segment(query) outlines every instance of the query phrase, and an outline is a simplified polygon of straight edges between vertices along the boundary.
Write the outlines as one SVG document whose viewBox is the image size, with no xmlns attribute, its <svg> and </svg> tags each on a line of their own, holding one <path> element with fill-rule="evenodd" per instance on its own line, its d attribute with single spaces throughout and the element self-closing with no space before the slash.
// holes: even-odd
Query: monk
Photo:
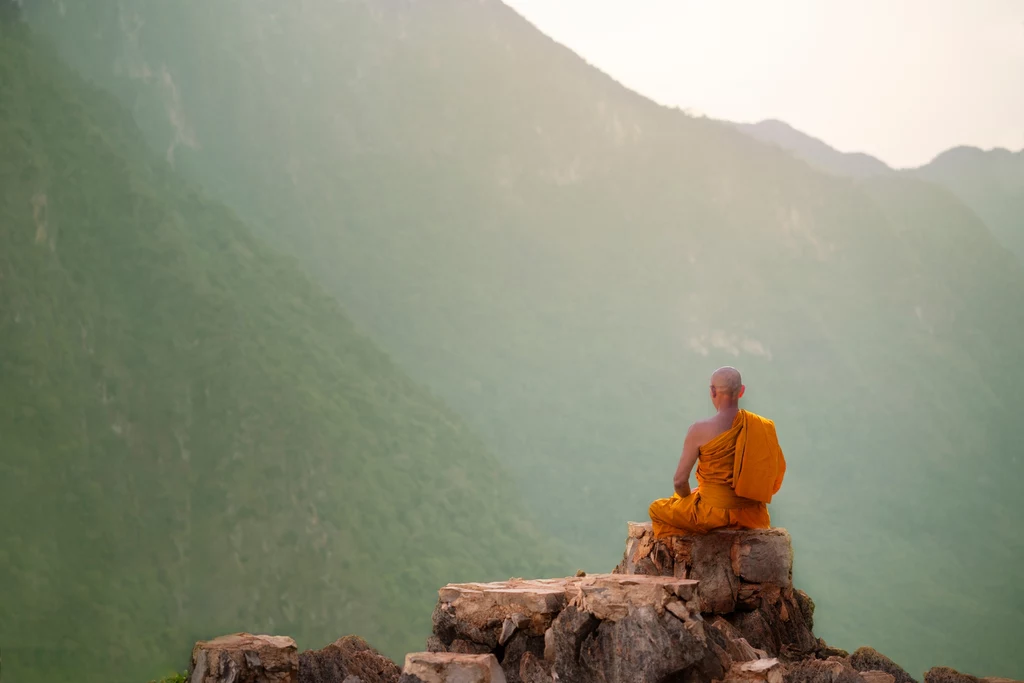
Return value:
<svg viewBox="0 0 1024 683">
<path fill-rule="evenodd" d="M 786 465 L 772 421 L 740 408 L 738 404 L 745 391 L 739 371 L 732 367 L 722 367 L 712 374 L 709 395 L 718 414 L 690 425 L 685 438 L 682 453 L 674 478 L 675 496 L 654 501 L 649 509 L 655 537 L 703 533 L 720 528 L 770 528 L 770 517 L 766 506 L 781 487 Z M 696 462 L 698 487 L 691 491 L 688 480 Z"/>
</svg>

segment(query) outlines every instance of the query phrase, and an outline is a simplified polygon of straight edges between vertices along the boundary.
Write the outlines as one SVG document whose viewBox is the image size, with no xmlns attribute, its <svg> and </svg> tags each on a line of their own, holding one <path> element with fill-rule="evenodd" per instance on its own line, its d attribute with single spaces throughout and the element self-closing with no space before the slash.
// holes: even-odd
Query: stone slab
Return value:
<svg viewBox="0 0 1024 683">
<path fill-rule="evenodd" d="M 479 655 L 431 652 L 407 653 L 400 683 L 506 683 L 505 676 L 493 654 Z"/>
</svg>

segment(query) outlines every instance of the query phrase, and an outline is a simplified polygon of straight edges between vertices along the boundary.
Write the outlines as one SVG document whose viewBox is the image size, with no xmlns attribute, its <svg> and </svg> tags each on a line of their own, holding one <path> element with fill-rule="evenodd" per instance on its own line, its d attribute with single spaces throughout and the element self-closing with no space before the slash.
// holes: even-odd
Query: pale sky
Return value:
<svg viewBox="0 0 1024 683">
<path fill-rule="evenodd" d="M 960 144 L 1018 150 L 1024 147 L 1024 0 L 504 0 L 535 25 L 620 82 L 662 104 L 673 105 L 714 118 L 745 122 L 779 118 L 843 151 L 864 151 L 898 167 L 922 165 L 944 150 Z"/>
</svg>

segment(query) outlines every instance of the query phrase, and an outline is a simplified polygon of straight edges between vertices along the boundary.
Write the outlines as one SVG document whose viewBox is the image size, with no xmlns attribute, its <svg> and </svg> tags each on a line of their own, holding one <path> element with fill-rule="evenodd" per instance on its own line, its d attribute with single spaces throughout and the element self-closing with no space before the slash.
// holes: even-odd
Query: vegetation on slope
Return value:
<svg viewBox="0 0 1024 683">
<path fill-rule="evenodd" d="M 800 584 L 818 600 L 820 633 L 840 645 L 876 644 L 913 671 L 942 663 L 978 673 L 1023 676 L 1009 636 L 1024 629 L 1021 588 L 1012 571 L 1024 557 L 1015 487 L 1024 465 L 1016 432 L 1024 380 L 1022 272 L 961 203 L 935 187 L 901 178 L 862 182 L 822 175 L 778 149 L 756 143 L 727 125 L 688 117 L 632 94 L 548 39 L 496 0 L 301 2 L 108 0 L 57 12 L 39 2 L 31 17 L 54 36 L 69 59 L 128 103 L 153 147 L 242 215 L 271 242 L 295 254 L 397 360 L 464 414 L 516 475 L 534 507 L 590 570 L 605 570 L 617 561 L 625 519 L 642 519 L 649 499 L 666 494 L 685 426 L 708 410 L 706 379 L 715 365 L 737 363 L 747 378 L 749 407 L 776 418 L 792 468 L 772 515 L 794 533 Z"/>
<path fill-rule="evenodd" d="M 81 82 L 20 23 L 0 22 L 0 490 L 0 633 L 6 675 L 21 682 L 143 680 L 184 664 L 193 640 L 240 630 L 287 633 L 309 648 L 356 631 L 395 657 L 423 646 L 438 585 L 451 581 L 554 572 L 551 547 L 530 525 L 500 466 L 455 415 L 402 373 L 344 317 L 336 301 L 304 276 L 295 263 L 258 243 L 231 212 L 181 180 L 150 151 L 127 111 L 112 98 Z"/>
</svg>

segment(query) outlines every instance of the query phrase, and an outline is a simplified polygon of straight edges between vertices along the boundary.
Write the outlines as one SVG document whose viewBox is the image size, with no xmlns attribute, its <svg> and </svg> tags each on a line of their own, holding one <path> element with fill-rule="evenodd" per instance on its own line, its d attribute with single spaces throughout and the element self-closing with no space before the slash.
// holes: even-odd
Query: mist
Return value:
<svg viewBox="0 0 1024 683">
<path fill-rule="evenodd" d="M 646 520 L 649 501 L 668 495 L 687 426 L 710 413 L 707 378 L 720 365 L 738 366 L 748 389 L 742 406 L 774 419 L 790 471 L 769 512 L 794 538 L 796 584 L 815 599 L 815 633 L 845 650 L 871 643 L 915 675 L 942 664 L 979 676 L 1024 677 L 1015 648 L 1024 626 L 1024 595 L 1016 571 L 1024 557 L 1017 489 L 1024 467 L 1018 429 L 1022 392 L 1024 163 L 1020 152 L 955 149 L 913 172 L 852 157 L 789 126 L 751 128 L 656 103 L 601 71 L 497 0 L 416 2 L 124 1 L 65 3 L 40 1 L 0 5 L 0 600 L 0 651 L 12 682 L 149 680 L 183 669 L 194 641 L 236 631 L 290 634 L 304 650 L 356 632 L 395 660 L 424 646 L 437 589 L 446 583 L 610 571 L 622 556 L 627 522 Z"/>
</svg>

